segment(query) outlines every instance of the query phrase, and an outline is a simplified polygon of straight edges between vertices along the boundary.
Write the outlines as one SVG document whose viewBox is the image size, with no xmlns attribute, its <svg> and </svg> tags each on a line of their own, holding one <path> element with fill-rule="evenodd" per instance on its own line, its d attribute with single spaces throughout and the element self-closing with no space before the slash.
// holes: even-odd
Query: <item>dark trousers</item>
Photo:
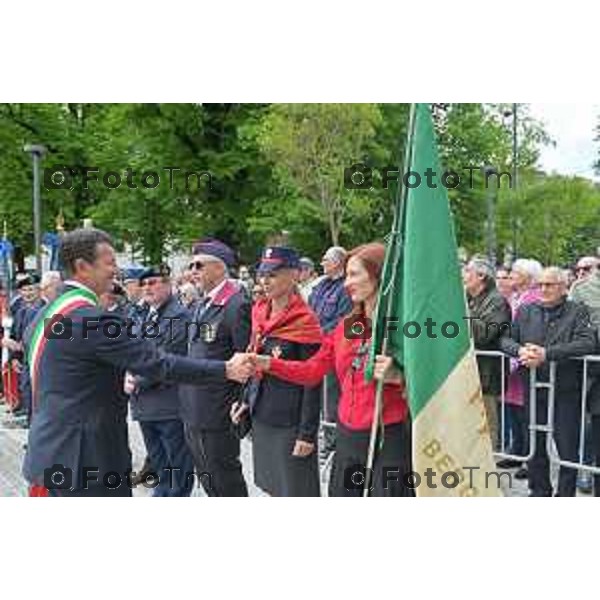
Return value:
<svg viewBox="0 0 600 600">
<path fill-rule="evenodd" d="M 189 496 L 192 490 L 194 481 L 193 472 L 193 461 L 185 441 L 183 422 L 178 419 L 159 421 L 139 421 L 153 473 L 158 474 L 159 482 L 151 495 L 159 497 Z"/>
<path fill-rule="evenodd" d="M 595 466 L 600 467 L 600 414 L 592 414 L 591 419 L 591 451 L 594 463 Z M 594 475 L 593 478 L 594 496 L 600 497 L 600 475 Z"/>
<path fill-rule="evenodd" d="M 321 384 L 321 395 L 320 395 L 322 419 L 329 423 L 335 423 L 337 419 L 338 405 L 340 392 L 338 379 L 335 372 L 330 372 L 324 378 Z M 335 451 L 336 441 L 336 433 L 335 428 L 326 426 L 322 428 L 322 449 L 325 454 Z"/>
<path fill-rule="evenodd" d="M 507 421 L 510 429 L 510 444 L 509 449 L 510 453 L 520 456 L 526 456 L 529 451 L 529 429 L 528 414 L 525 406 L 512 405 L 507 403 L 506 408 Z"/>
<path fill-rule="evenodd" d="M 375 448 L 382 448 L 376 452 L 373 468 L 371 497 L 414 496 L 414 491 L 405 484 L 405 477 L 411 470 L 410 424 L 406 423 L 385 426 L 383 448 L 378 442 Z M 335 496 L 358 497 L 363 496 L 365 467 L 368 453 L 370 432 L 349 430 L 342 425 L 338 425 L 336 451 L 332 473 L 332 483 L 329 488 L 329 494 Z"/>
<path fill-rule="evenodd" d="M 554 439 L 559 456 L 563 460 L 578 462 L 579 431 L 581 419 L 581 410 L 579 401 L 580 393 L 575 389 L 570 395 L 557 395 L 555 399 L 554 416 Z M 529 488 L 532 496 L 552 496 L 552 486 L 550 480 L 550 466 L 546 443 L 547 435 L 543 432 L 536 432 L 535 454 L 529 462 L 528 469 Z M 557 494 L 561 496 L 575 496 L 576 488 L 577 470 L 566 467 L 560 467 Z M 540 424 L 547 424 L 547 394 L 545 390 L 539 390 L 537 394 L 536 413 L 536 422 Z"/>
<path fill-rule="evenodd" d="M 211 431 L 199 429 L 185 424 L 185 437 L 190 450 L 199 480 L 208 496 L 221 497 L 243 497 L 248 496 L 247 486 L 243 476 L 240 458 L 240 441 L 229 428 L 217 431 Z"/>
</svg>

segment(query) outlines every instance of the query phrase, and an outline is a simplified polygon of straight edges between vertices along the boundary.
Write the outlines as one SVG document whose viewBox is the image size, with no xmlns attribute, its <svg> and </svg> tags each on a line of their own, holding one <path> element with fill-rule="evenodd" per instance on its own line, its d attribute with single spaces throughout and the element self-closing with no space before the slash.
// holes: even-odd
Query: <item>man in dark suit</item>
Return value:
<svg viewBox="0 0 600 600">
<path fill-rule="evenodd" d="M 193 461 L 185 441 L 183 424 L 180 415 L 180 404 L 178 394 L 178 385 L 172 382 L 153 381 L 141 376 L 130 377 L 128 384 L 131 388 L 131 405 L 133 418 L 139 421 L 147 450 L 149 463 L 154 471 L 160 475 L 160 482 L 153 492 L 153 496 L 189 496 L 193 487 Z M 191 315 L 172 293 L 170 270 L 166 264 L 147 268 L 141 275 L 139 282 L 146 302 L 150 308 L 144 323 L 140 324 L 140 333 L 152 342 L 156 347 L 172 354 L 187 355 L 187 334 L 191 320 Z"/>
<path fill-rule="evenodd" d="M 538 368 L 537 377 L 539 381 L 549 381 L 549 362 L 556 362 L 555 400 L 552 427 L 558 455 L 564 461 L 578 462 L 578 447 L 581 418 L 581 394 L 583 363 L 572 358 L 595 353 L 597 346 L 596 330 L 592 327 L 588 310 L 584 305 L 567 299 L 567 277 L 564 271 L 556 267 L 545 268 L 538 282 L 541 294 L 541 301 L 521 307 L 516 320 L 512 323 L 510 336 L 500 337 L 500 348 L 512 357 L 518 358 L 524 368 Z M 550 465 L 545 432 L 536 432 L 535 453 L 528 465 L 530 496 L 551 496 L 553 492 L 550 476 Z M 560 466 L 557 496 L 575 496 L 577 470 Z M 548 407 L 548 391 L 540 388 L 536 395 L 536 415 L 538 424 L 547 425 Z M 524 384 L 529 390 L 528 372 L 523 368 Z M 529 400 L 530 408 L 533 401 L 530 393 Z"/>
<path fill-rule="evenodd" d="M 193 273 L 193 280 L 203 297 L 195 311 L 193 321 L 197 329 L 189 338 L 188 345 L 189 356 L 194 358 L 227 360 L 237 352 L 245 352 L 249 343 L 251 323 L 251 303 L 244 288 L 228 278 L 228 269 L 234 265 L 234 252 L 219 240 L 206 240 L 194 245 L 194 253 L 190 266 Z M 200 480 L 207 494 L 211 496 L 247 496 L 247 489 L 240 462 L 240 441 L 232 430 L 229 414 L 232 404 L 240 398 L 241 386 L 233 382 L 223 383 L 208 379 L 202 386 L 181 385 L 180 392 L 186 436 Z"/>
<path fill-rule="evenodd" d="M 99 296 L 110 290 L 117 270 L 112 241 L 108 233 L 87 227 L 67 233 L 61 240 L 60 257 L 68 278 L 62 292 L 55 301 L 38 315 L 25 339 L 32 376 L 34 408 L 23 472 L 32 487 L 43 486 L 53 495 L 94 496 L 130 496 L 131 459 L 125 413 L 122 406 L 121 379 L 123 370 L 155 380 L 201 383 L 210 378 L 223 383 L 226 378 L 244 382 L 252 370 L 246 358 L 239 356 L 227 361 L 196 360 L 162 352 L 149 341 L 131 334 L 118 314 L 103 312 L 98 303 Z"/>
</svg>

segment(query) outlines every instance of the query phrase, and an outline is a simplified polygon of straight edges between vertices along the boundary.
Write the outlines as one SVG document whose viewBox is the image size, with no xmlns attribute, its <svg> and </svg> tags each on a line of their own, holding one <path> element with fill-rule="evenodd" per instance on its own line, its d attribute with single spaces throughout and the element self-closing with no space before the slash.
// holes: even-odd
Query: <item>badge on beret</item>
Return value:
<svg viewBox="0 0 600 600">
<path fill-rule="evenodd" d="M 282 354 L 282 350 L 280 346 L 278 345 L 272 349 L 271 354 L 274 358 L 280 358 L 280 357 Z"/>
</svg>

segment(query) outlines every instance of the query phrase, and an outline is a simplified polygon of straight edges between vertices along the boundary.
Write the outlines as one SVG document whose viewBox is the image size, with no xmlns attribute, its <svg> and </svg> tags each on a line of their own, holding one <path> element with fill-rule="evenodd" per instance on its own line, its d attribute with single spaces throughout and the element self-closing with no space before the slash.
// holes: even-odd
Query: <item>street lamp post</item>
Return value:
<svg viewBox="0 0 600 600">
<path fill-rule="evenodd" d="M 514 259 L 517 259 L 517 241 L 518 225 L 515 213 L 518 184 L 518 170 L 517 166 L 518 162 L 518 142 L 517 133 L 518 115 L 517 111 L 518 107 L 518 103 L 513 103 L 512 112 L 513 116 L 512 147 L 512 184 L 513 188 L 512 193 L 515 200 L 513 204 L 512 227 L 512 234 L 513 238 L 512 242 Z"/>
<path fill-rule="evenodd" d="M 41 160 L 47 149 L 41 145 L 26 145 L 23 151 L 31 153 L 33 164 L 33 218 L 34 240 L 34 247 L 36 262 L 36 269 L 38 273 L 42 273 L 41 240 L 41 211 L 40 188 L 40 164 Z"/>
<path fill-rule="evenodd" d="M 494 190 L 492 186 L 488 185 L 489 177 L 497 171 L 491 166 L 486 166 L 484 169 L 485 173 L 486 189 L 486 208 L 487 212 L 486 225 L 486 241 L 488 262 L 495 267 L 496 264 L 496 241 L 495 218 L 495 205 Z"/>
</svg>

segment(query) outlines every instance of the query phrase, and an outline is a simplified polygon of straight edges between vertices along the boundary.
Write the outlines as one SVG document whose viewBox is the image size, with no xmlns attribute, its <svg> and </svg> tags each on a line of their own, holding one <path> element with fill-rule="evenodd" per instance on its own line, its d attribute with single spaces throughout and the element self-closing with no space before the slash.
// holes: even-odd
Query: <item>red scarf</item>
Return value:
<svg viewBox="0 0 600 600">
<path fill-rule="evenodd" d="M 318 320 L 315 314 L 305 302 L 299 294 L 295 293 L 290 296 L 287 308 L 272 316 L 271 301 L 266 299 L 259 299 L 254 305 L 252 311 L 252 334 L 250 350 L 254 352 L 261 352 L 264 338 L 272 336 L 293 342 L 308 344 L 322 344 L 322 334 Z"/>
</svg>

